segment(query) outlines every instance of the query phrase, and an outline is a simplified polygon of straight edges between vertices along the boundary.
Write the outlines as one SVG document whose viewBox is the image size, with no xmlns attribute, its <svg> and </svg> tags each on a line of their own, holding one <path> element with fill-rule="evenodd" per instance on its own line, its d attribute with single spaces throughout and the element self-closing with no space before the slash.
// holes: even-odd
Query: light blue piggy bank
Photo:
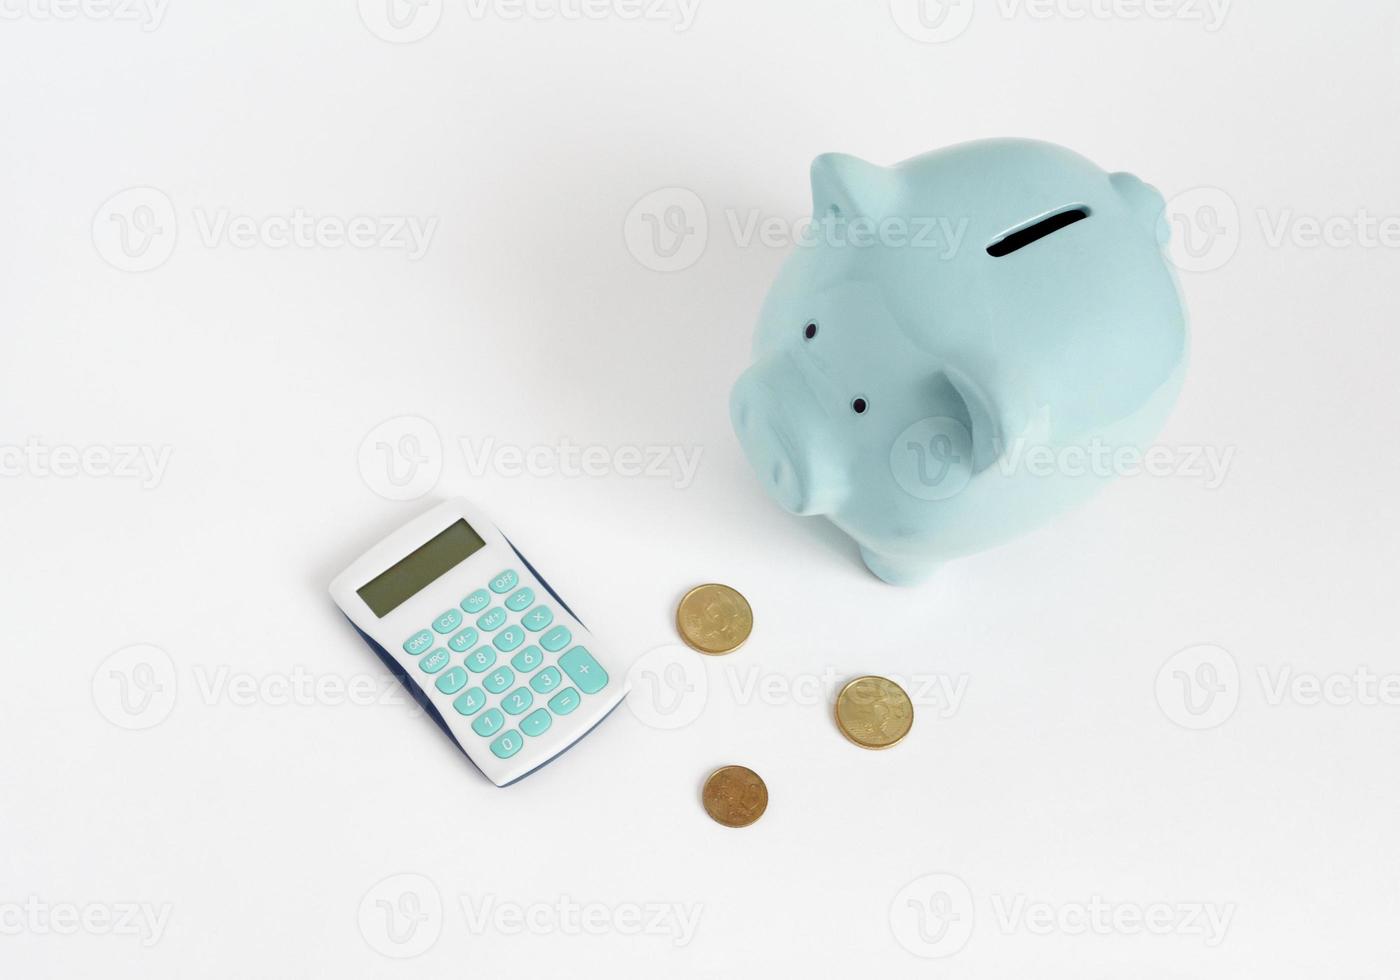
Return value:
<svg viewBox="0 0 1400 980">
<path fill-rule="evenodd" d="M 885 169 L 845 155 L 824 155 L 813 163 L 814 221 L 765 301 L 754 345 L 755 362 L 738 380 L 731 397 L 732 423 L 760 480 L 783 507 L 796 515 L 824 515 L 858 542 L 867 568 L 887 582 L 912 585 L 949 559 L 991 547 L 1045 523 L 1083 500 L 1148 448 L 1177 398 L 1188 354 L 1183 302 L 1163 251 L 1168 236 L 1159 192 L 1128 173 L 1109 173 L 1065 148 L 1030 140 L 1000 139 L 958 145 Z"/>
</svg>

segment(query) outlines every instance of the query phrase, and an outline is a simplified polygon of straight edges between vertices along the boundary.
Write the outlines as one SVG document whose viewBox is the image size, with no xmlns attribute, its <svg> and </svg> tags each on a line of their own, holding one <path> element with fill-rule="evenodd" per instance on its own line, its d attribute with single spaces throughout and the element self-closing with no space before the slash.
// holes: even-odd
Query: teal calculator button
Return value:
<svg viewBox="0 0 1400 980">
<path fill-rule="evenodd" d="M 500 759 L 509 759 L 523 747 L 523 739 L 518 732 L 512 730 L 505 733 L 491 743 L 490 748 L 492 753 Z"/>
<path fill-rule="evenodd" d="M 466 671 L 460 667 L 454 667 L 439 676 L 436 682 L 437 689 L 445 694 L 451 695 L 459 691 L 466 685 L 468 678 Z"/>
<path fill-rule="evenodd" d="M 514 674 L 509 668 L 501 667 L 486 677 L 482 684 L 486 690 L 493 694 L 499 694 L 508 688 L 514 680 Z"/>
<path fill-rule="evenodd" d="M 493 631 L 506 623 L 507 615 L 504 609 L 498 608 L 493 608 L 477 619 L 477 626 L 482 630 L 488 632 Z"/>
<path fill-rule="evenodd" d="M 556 714 L 563 716 L 569 714 L 578 707 L 581 702 L 580 696 L 577 690 L 573 688 L 567 688 L 549 700 L 548 704 L 550 709 Z"/>
<path fill-rule="evenodd" d="M 474 628 L 468 627 L 450 638 L 448 645 L 454 652 L 463 653 L 475 645 L 479 637 L 478 633 Z"/>
<path fill-rule="evenodd" d="M 515 655 L 511 662 L 513 667 L 521 673 L 527 673 L 539 667 L 543 660 L 543 654 L 537 646 L 532 645 L 525 648 Z"/>
<path fill-rule="evenodd" d="M 556 652 L 562 649 L 571 642 L 572 636 L 569 630 L 563 626 L 556 626 L 541 637 L 540 644 L 546 650 L 550 652 Z"/>
<path fill-rule="evenodd" d="M 519 582 L 519 575 L 513 570 L 505 570 L 500 573 L 491 581 L 489 586 L 492 592 L 499 594 L 503 594 L 515 588 Z"/>
<path fill-rule="evenodd" d="M 519 612 L 529 607 L 534 600 L 534 595 L 533 590 L 527 587 L 523 587 L 510 595 L 505 601 L 505 606 L 513 612 Z"/>
<path fill-rule="evenodd" d="M 525 641 L 525 632 L 518 626 L 512 625 L 496 636 L 493 642 L 495 646 L 503 652 L 511 652 L 520 646 Z"/>
<path fill-rule="evenodd" d="M 538 632 L 551 624 L 554 618 L 552 610 L 545 606 L 537 606 L 522 617 L 522 623 L 524 627 L 532 632 Z"/>
<path fill-rule="evenodd" d="M 607 683 L 609 678 L 606 672 L 583 646 L 573 648 L 559 658 L 559 665 L 575 684 L 586 694 L 592 694 L 602 689 Z"/>
<path fill-rule="evenodd" d="M 471 726 L 474 732 L 483 737 L 488 737 L 495 734 L 503 727 L 505 722 L 504 715 L 498 709 L 492 708 L 483 713 L 473 721 Z"/>
<path fill-rule="evenodd" d="M 481 673 L 493 666 L 498 658 L 496 652 L 492 647 L 483 646 L 467 656 L 465 663 L 468 669 L 475 673 Z"/>
<path fill-rule="evenodd" d="M 461 607 L 466 613 L 473 614 L 480 612 L 490 604 L 491 598 L 489 594 L 483 589 L 477 589 L 461 602 Z"/>
<path fill-rule="evenodd" d="M 562 678 L 558 668 L 551 666 L 542 671 L 530 680 L 530 686 L 539 693 L 546 694 L 555 689 L 561 684 Z"/>
<path fill-rule="evenodd" d="M 543 734 L 551 727 L 552 717 L 547 709 L 541 708 L 524 717 L 519 724 L 521 729 L 527 736 L 536 737 Z"/>
<path fill-rule="evenodd" d="M 451 658 L 447 650 L 443 648 L 438 648 L 418 662 L 420 667 L 424 672 L 431 674 L 437 673 L 447 666 Z"/>
<path fill-rule="evenodd" d="M 403 646 L 406 652 L 412 655 L 417 656 L 427 651 L 432 647 L 434 640 L 432 633 L 427 630 L 421 630 L 406 641 Z"/>
<path fill-rule="evenodd" d="M 486 704 L 486 694 L 479 688 L 473 688 L 458 696 L 453 702 L 453 706 L 460 715 L 469 716 L 481 709 Z"/>
<path fill-rule="evenodd" d="M 462 623 L 462 613 L 457 609 L 453 608 L 440 615 L 433 623 L 433 628 L 437 633 L 445 635 L 457 629 Z"/>
<path fill-rule="evenodd" d="M 529 709 L 533 703 L 533 695 L 528 688 L 521 687 L 502 698 L 501 706 L 509 715 L 518 715 Z"/>
</svg>

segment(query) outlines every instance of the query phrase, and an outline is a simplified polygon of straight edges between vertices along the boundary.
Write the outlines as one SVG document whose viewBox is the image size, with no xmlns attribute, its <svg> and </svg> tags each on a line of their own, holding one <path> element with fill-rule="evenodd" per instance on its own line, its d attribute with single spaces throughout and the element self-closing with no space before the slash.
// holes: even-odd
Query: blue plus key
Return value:
<svg viewBox="0 0 1400 980">
<path fill-rule="evenodd" d="M 524 717 L 520 723 L 520 730 L 529 736 L 534 737 L 541 735 L 551 727 L 552 717 L 547 709 L 541 708 Z"/>
<path fill-rule="evenodd" d="M 602 689 L 608 682 L 608 674 L 583 646 L 573 648 L 559 658 L 559 665 L 574 683 L 586 694 L 593 694 Z"/>
<path fill-rule="evenodd" d="M 541 636 L 540 645 L 549 652 L 556 652 L 562 649 L 571 642 L 572 636 L 569 630 L 563 626 L 556 626 Z"/>
<path fill-rule="evenodd" d="M 427 630 L 420 630 L 404 643 L 404 650 L 412 655 L 417 656 L 425 652 L 431 648 L 434 642 L 433 635 Z"/>
<path fill-rule="evenodd" d="M 518 732 L 513 730 L 507 732 L 491 743 L 490 748 L 492 753 L 499 758 L 508 759 L 518 752 L 523 745 L 523 739 Z"/>
</svg>

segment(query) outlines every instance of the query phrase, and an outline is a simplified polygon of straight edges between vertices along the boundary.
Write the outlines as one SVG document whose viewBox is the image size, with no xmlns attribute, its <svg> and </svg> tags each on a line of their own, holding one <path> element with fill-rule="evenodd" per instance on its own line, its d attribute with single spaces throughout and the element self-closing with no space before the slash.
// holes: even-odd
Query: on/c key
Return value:
<svg viewBox="0 0 1400 980">
<path fill-rule="evenodd" d="M 583 646 L 575 646 L 557 660 L 559 665 L 576 685 L 586 694 L 596 693 L 606 685 L 609 679 L 606 672 Z"/>
</svg>

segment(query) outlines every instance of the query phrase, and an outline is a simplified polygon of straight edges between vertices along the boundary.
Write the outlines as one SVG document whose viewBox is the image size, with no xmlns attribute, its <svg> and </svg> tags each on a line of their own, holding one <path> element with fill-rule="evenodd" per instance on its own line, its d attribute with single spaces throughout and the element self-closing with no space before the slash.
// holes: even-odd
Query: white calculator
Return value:
<svg viewBox="0 0 1400 980">
<path fill-rule="evenodd" d="M 565 751 L 607 716 L 626 695 L 626 673 L 604 655 L 579 619 L 494 524 L 463 499 L 442 504 L 404 526 L 370 549 L 332 582 L 329 593 L 368 644 L 475 765 L 496 785 L 505 786 L 525 776 Z"/>
</svg>

